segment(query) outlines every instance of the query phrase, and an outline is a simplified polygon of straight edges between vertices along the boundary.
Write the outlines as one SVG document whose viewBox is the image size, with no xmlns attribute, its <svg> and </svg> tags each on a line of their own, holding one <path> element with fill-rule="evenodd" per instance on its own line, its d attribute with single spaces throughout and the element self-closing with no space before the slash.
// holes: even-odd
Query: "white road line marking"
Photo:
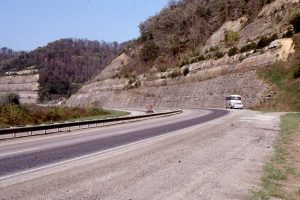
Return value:
<svg viewBox="0 0 300 200">
<path fill-rule="evenodd" d="M 129 133 L 135 130 L 129 130 L 131 131 L 125 130 L 127 131 L 120 131 L 116 133 L 118 134 L 122 134 Z"/>
<path fill-rule="evenodd" d="M 7 155 L 11 155 L 15 154 L 22 153 L 30 151 L 38 150 L 40 148 L 30 148 L 32 149 L 28 149 L 19 151 L 12 152 L 1 154 L 0 153 L 0 157 L 7 156 Z"/>
</svg>

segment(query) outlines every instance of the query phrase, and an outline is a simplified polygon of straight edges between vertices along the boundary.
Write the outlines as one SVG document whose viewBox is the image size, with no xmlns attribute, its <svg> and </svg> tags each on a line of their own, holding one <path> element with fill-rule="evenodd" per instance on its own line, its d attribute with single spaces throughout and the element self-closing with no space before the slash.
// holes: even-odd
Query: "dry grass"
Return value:
<svg viewBox="0 0 300 200">
<path fill-rule="evenodd" d="M 300 158 L 299 154 L 300 148 L 299 144 L 300 142 L 300 113 L 291 113 L 293 114 L 288 114 L 282 117 L 281 122 L 281 131 L 279 136 L 274 146 L 275 152 L 271 160 L 265 165 L 264 170 L 264 174 L 262 180 L 262 188 L 253 192 L 250 199 L 255 200 L 264 200 L 271 199 L 271 197 L 276 197 L 282 199 L 290 200 L 299 199 L 300 195 L 299 191 L 300 177 Z"/>
<path fill-rule="evenodd" d="M 0 107 L 0 127 L 20 126 L 24 125 L 33 124 L 47 123 L 57 121 L 69 120 L 79 118 L 84 118 L 88 119 L 90 117 L 95 117 L 99 118 L 99 116 L 110 116 L 123 115 L 127 113 L 121 112 L 117 113 L 112 111 L 104 110 L 100 108 L 86 108 L 64 107 L 43 107 L 35 105 L 6 105 Z"/>
</svg>

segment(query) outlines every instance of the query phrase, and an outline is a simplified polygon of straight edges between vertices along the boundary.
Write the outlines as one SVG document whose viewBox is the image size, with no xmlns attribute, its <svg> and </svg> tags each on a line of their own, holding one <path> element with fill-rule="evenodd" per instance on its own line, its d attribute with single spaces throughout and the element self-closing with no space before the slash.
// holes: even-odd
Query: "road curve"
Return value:
<svg viewBox="0 0 300 200">
<path fill-rule="evenodd" d="M 88 133 L 77 135 L 70 135 L 66 137 L 46 138 L 33 142 L 29 140 L 23 143 L 13 143 L 6 145 L 0 146 L 0 178 L 19 172 L 40 167 L 51 164 L 98 152 L 104 151 L 109 149 L 139 141 L 155 137 L 207 122 L 223 116 L 229 113 L 229 111 L 217 109 L 208 109 L 206 110 L 194 109 L 190 111 L 190 115 L 181 114 L 182 118 L 166 117 L 168 118 L 160 118 L 161 123 L 153 124 L 150 126 L 142 122 L 132 123 L 131 125 L 127 125 L 129 131 L 122 132 L 117 126 L 104 129 L 90 129 Z M 135 128 L 129 128 L 133 125 Z M 148 123 L 152 123 L 150 119 Z"/>
</svg>

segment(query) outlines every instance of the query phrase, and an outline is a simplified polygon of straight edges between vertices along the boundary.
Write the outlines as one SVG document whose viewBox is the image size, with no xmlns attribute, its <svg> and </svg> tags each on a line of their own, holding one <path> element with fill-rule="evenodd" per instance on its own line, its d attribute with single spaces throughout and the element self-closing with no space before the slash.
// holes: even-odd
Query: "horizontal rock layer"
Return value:
<svg viewBox="0 0 300 200">
<path fill-rule="evenodd" d="M 21 103 L 37 103 L 38 99 L 38 95 L 39 83 L 38 85 L 39 75 L 37 74 L 32 74 L 30 75 L 20 75 L 6 76 L 0 77 L 0 94 L 3 94 L 9 92 L 13 92 L 19 94 Z"/>
<path fill-rule="evenodd" d="M 111 90 L 89 87 L 88 92 L 82 92 L 72 96 L 69 100 L 70 105 L 84 106 L 96 101 L 100 101 L 106 107 L 144 107 L 149 104 L 151 104 L 157 107 L 178 107 L 182 108 L 201 107 L 223 107 L 226 95 L 237 93 L 243 96 L 244 105 L 249 106 L 254 105 L 260 102 L 263 98 L 263 93 L 268 90 L 268 86 L 256 78 L 256 74 L 254 70 L 250 72 L 231 74 L 221 76 L 201 82 L 156 87 L 156 86 L 143 87 L 135 89 L 125 90 Z"/>
</svg>

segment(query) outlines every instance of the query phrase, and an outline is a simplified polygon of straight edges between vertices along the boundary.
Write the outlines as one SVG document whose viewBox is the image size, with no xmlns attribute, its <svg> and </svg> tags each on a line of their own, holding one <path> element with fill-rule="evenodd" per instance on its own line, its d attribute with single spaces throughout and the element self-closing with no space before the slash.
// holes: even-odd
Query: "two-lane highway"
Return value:
<svg viewBox="0 0 300 200">
<path fill-rule="evenodd" d="M 37 138 L 27 138 L 19 141 L 1 142 L 0 145 L 0 181 L 17 173 L 27 170 L 33 169 L 62 161 L 103 151 L 147 139 L 156 137 L 207 122 L 223 116 L 229 113 L 228 111 L 216 109 L 203 110 L 197 109 L 185 110 L 184 113 L 179 115 L 154 119 L 132 123 L 119 125 L 110 127 L 106 127 L 86 130 L 79 133 L 73 133 L 66 135 L 44 136 Z"/>
<path fill-rule="evenodd" d="M 70 133 L 38 136 L 0 142 L 0 160 L 1 164 L 0 191 L 0 200 L 31 200 L 35 199 L 56 200 L 70 199 L 74 200 L 93 199 L 113 200 L 118 199 L 147 199 L 159 200 L 212 199 L 216 200 L 231 199 L 248 199 L 250 191 L 259 186 L 264 163 L 273 153 L 272 145 L 278 133 L 278 129 L 281 113 L 262 113 L 257 111 L 243 110 L 230 110 L 230 114 L 223 117 L 228 111 L 191 109 L 185 111 L 181 114 L 106 127 L 87 129 Z M 206 123 L 201 123 L 217 117 L 221 117 Z"/>
</svg>

